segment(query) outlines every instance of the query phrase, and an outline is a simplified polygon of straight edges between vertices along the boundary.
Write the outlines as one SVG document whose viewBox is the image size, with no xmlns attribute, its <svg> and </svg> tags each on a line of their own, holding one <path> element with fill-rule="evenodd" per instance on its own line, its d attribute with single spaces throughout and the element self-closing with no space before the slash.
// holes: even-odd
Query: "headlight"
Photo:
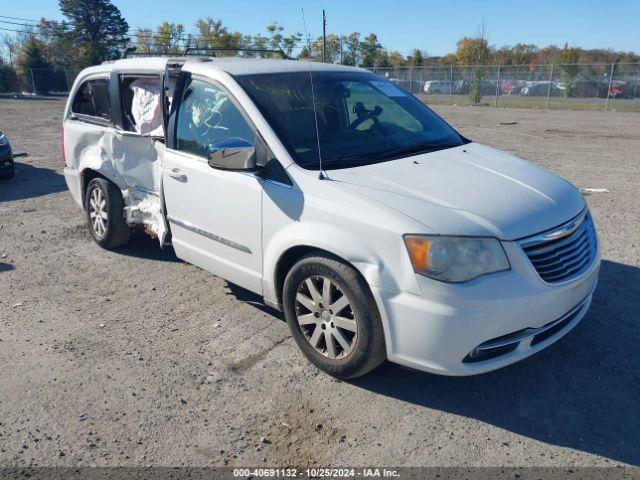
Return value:
<svg viewBox="0 0 640 480">
<path fill-rule="evenodd" d="M 494 238 L 482 238 L 418 235 L 405 235 L 404 240 L 415 272 L 440 281 L 449 282 L 465 282 L 486 274 L 510 269 L 510 264 L 500 242 Z"/>
<path fill-rule="evenodd" d="M 1 132 L 0 133 L 0 146 L 3 146 L 8 144 L 8 141 L 5 135 Z"/>
</svg>

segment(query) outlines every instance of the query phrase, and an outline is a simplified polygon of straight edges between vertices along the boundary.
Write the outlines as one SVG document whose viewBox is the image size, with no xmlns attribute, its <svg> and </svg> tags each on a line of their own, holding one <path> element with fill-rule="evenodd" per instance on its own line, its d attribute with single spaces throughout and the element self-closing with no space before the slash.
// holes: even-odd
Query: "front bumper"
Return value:
<svg viewBox="0 0 640 480">
<path fill-rule="evenodd" d="M 387 352 L 390 361 L 420 370 L 447 375 L 473 375 L 497 369 L 521 360 L 552 344 L 573 328 L 586 314 L 597 282 L 600 260 L 599 246 L 594 263 L 579 277 L 565 284 L 549 285 L 543 282 L 520 246 L 515 242 L 502 242 L 512 266 L 510 271 L 487 275 L 465 284 L 447 284 L 419 276 L 418 281 L 423 295 L 418 295 L 372 287 L 372 291 L 380 309 L 386 334 Z M 468 356 L 476 347 L 511 336 L 517 339 L 519 334 L 523 337 L 513 348 L 502 350 L 500 354 L 470 361 Z"/>
</svg>

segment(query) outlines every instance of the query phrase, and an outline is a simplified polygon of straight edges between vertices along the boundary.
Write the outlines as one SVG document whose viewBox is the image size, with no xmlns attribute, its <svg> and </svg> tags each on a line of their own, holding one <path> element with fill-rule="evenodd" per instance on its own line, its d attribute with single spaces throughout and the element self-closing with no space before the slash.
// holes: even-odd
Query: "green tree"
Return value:
<svg viewBox="0 0 640 480">
<path fill-rule="evenodd" d="M 388 59 L 390 64 L 393 68 L 397 68 L 404 67 L 409 63 L 405 57 L 400 52 L 393 50 L 388 55 Z"/>
<path fill-rule="evenodd" d="M 362 61 L 362 66 L 368 68 L 372 67 L 377 66 L 378 52 L 382 47 L 378 40 L 377 35 L 373 33 L 369 33 L 360 44 L 360 50 Z"/>
<path fill-rule="evenodd" d="M 246 37 L 239 32 L 230 32 L 221 20 L 215 20 L 208 16 L 206 19 L 199 19 L 196 23 L 196 28 L 198 32 L 198 46 L 204 48 L 230 49 L 231 50 L 213 51 L 209 52 L 209 55 L 219 57 L 237 56 L 239 49 L 246 48 L 247 44 L 245 43 Z"/>
<path fill-rule="evenodd" d="M 392 65 L 389 53 L 385 50 L 381 48 L 376 51 L 376 59 L 374 65 L 383 68 L 388 68 L 392 66 Z"/>
<path fill-rule="evenodd" d="M 456 63 L 456 58 L 455 54 L 451 53 L 450 53 L 443 56 L 438 59 L 437 63 L 442 66 L 455 66 L 457 62 Z"/>
<path fill-rule="evenodd" d="M 153 32 L 151 28 L 139 28 L 135 34 L 135 39 L 137 52 L 146 54 L 155 52 L 154 37 Z"/>
<path fill-rule="evenodd" d="M 44 47 L 45 55 L 54 68 L 71 68 L 76 61 L 77 53 L 74 44 L 74 36 L 70 25 L 65 22 L 59 22 L 55 20 L 49 20 L 42 17 L 37 28 L 39 38 Z"/>
<path fill-rule="evenodd" d="M 46 94 L 51 90 L 50 75 L 42 75 L 42 70 L 51 69 L 52 66 L 46 57 L 46 45 L 32 33 L 23 44 L 22 51 L 18 59 L 18 72 L 24 86 L 29 90 L 34 89 L 34 93 L 41 93 Z"/>
<path fill-rule="evenodd" d="M 17 75 L 12 65 L 6 63 L 4 59 L 0 55 L 0 92 L 5 92 L 16 91 L 19 87 L 19 83 Z"/>
<path fill-rule="evenodd" d="M 361 61 L 360 46 L 360 32 L 354 32 L 343 38 L 343 64 L 348 65 L 355 66 L 359 65 Z"/>
<path fill-rule="evenodd" d="M 516 65 L 528 65 L 532 63 L 538 51 L 537 46 L 532 44 L 527 44 L 517 43 L 511 50 L 511 64 Z"/>
<path fill-rule="evenodd" d="M 154 38 L 155 48 L 155 52 L 163 54 L 178 54 L 182 51 L 181 44 L 185 33 L 184 25 L 179 23 L 171 23 L 164 21 L 158 26 L 156 34 Z"/>
<path fill-rule="evenodd" d="M 292 57 L 293 51 L 302 38 L 301 34 L 297 32 L 287 36 L 283 35 L 284 27 L 276 22 L 273 22 L 265 27 L 270 34 L 270 38 L 269 45 L 270 49 L 273 49 L 281 51 L 288 57 Z"/>
<path fill-rule="evenodd" d="M 340 63 L 340 38 L 337 34 L 329 33 L 326 36 L 326 63 Z M 309 45 L 310 58 L 317 61 L 323 61 L 323 51 L 324 49 L 323 38 L 321 35 Z"/>
<path fill-rule="evenodd" d="M 60 11 L 68 20 L 73 33 L 74 42 L 78 52 L 77 63 L 79 67 L 101 63 L 102 61 L 117 58 L 127 42 L 128 24 L 121 14 L 120 10 L 108 0 L 59 0 Z"/>
<path fill-rule="evenodd" d="M 425 54 L 419 49 L 415 49 L 411 54 L 408 59 L 410 65 L 413 66 L 420 67 L 418 66 L 423 66 L 425 62 Z"/>
<path fill-rule="evenodd" d="M 31 35 L 24 45 L 22 54 L 19 60 L 22 69 L 26 70 L 31 69 L 47 69 L 51 68 L 51 64 L 46 57 L 46 45 L 34 35 Z"/>
<path fill-rule="evenodd" d="M 486 66 L 491 62 L 491 50 L 485 37 L 486 28 L 482 24 L 476 37 L 471 38 L 465 37 L 457 42 L 457 49 L 455 54 L 456 62 L 461 66 L 467 66 L 471 67 L 470 101 L 474 104 L 479 104 L 482 97 L 482 85 L 486 72 Z"/>
<path fill-rule="evenodd" d="M 558 56 L 559 66 L 563 74 L 565 85 L 565 87 L 563 91 L 564 95 L 570 97 L 574 95 L 575 86 L 574 81 L 579 73 L 579 67 L 577 64 L 579 60 L 579 50 L 569 46 L 566 42 L 563 49 Z"/>
<path fill-rule="evenodd" d="M 184 26 L 178 23 L 170 23 L 164 20 L 157 28 L 155 33 L 149 28 L 141 28 L 136 31 L 135 35 L 137 51 L 141 53 L 162 54 L 167 54 L 176 55 L 181 53 L 183 49 L 182 45 L 185 39 Z"/>
</svg>

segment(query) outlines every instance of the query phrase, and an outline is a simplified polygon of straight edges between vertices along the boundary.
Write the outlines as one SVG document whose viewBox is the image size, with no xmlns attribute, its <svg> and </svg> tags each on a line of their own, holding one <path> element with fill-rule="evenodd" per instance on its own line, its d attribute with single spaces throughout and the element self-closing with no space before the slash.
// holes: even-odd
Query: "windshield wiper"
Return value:
<svg viewBox="0 0 640 480">
<path fill-rule="evenodd" d="M 421 144 L 417 144 L 395 148 L 378 154 L 375 158 L 380 159 L 386 159 L 403 156 L 404 155 L 425 153 L 443 149 L 452 148 L 458 146 L 457 144 L 441 144 L 423 143 Z"/>
<path fill-rule="evenodd" d="M 382 152 L 377 154 L 356 155 L 341 157 L 335 160 L 322 162 L 323 166 L 330 169 L 335 168 L 345 168 L 356 167 L 370 164 L 379 163 L 383 161 L 408 155 L 413 154 L 425 153 L 460 146 L 457 144 L 441 144 L 423 143 L 400 147 Z M 304 168 L 319 167 L 319 162 L 309 162 L 300 164 Z"/>
</svg>

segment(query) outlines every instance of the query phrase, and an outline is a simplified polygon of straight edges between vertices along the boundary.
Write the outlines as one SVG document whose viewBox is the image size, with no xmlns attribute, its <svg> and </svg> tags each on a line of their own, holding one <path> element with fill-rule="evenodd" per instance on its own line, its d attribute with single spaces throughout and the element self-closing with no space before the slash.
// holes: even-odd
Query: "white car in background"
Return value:
<svg viewBox="0 0 640 480">
<path fill-rule="evenodd" d="M 449 94 L 451 90 L 451 81 L 446 81 L 432 80 L 430 81 L 426 81 L 423 89 L 424 93 L 429 94 Z"/>
<path fill-rule="evenodd" d="M 362 376 L 385 360 L 445 376 L 482 373 L 516 362 L 550 345 L 571 330 L 587 312 L 598 277 L 600 254 L 593 221 L 581 194 L 568 182 L 525 161 L 467 139 L 405 90 L 366 70 L 334 65 L 290 61 L 219 58 L 131 58 L 86 69 L 76 78 L 63 119 L 65 177 L 73 198 L 85 211 L 89 229 L 97 244 L 112 249 L 126 244 L 134 226 L 158 238 L 161 246 L 171 244 L 180 258 L 263 296 L 266 303 L 283 311 L 295 341 L 310 361 L 338 378 Z"/>
</svg>

